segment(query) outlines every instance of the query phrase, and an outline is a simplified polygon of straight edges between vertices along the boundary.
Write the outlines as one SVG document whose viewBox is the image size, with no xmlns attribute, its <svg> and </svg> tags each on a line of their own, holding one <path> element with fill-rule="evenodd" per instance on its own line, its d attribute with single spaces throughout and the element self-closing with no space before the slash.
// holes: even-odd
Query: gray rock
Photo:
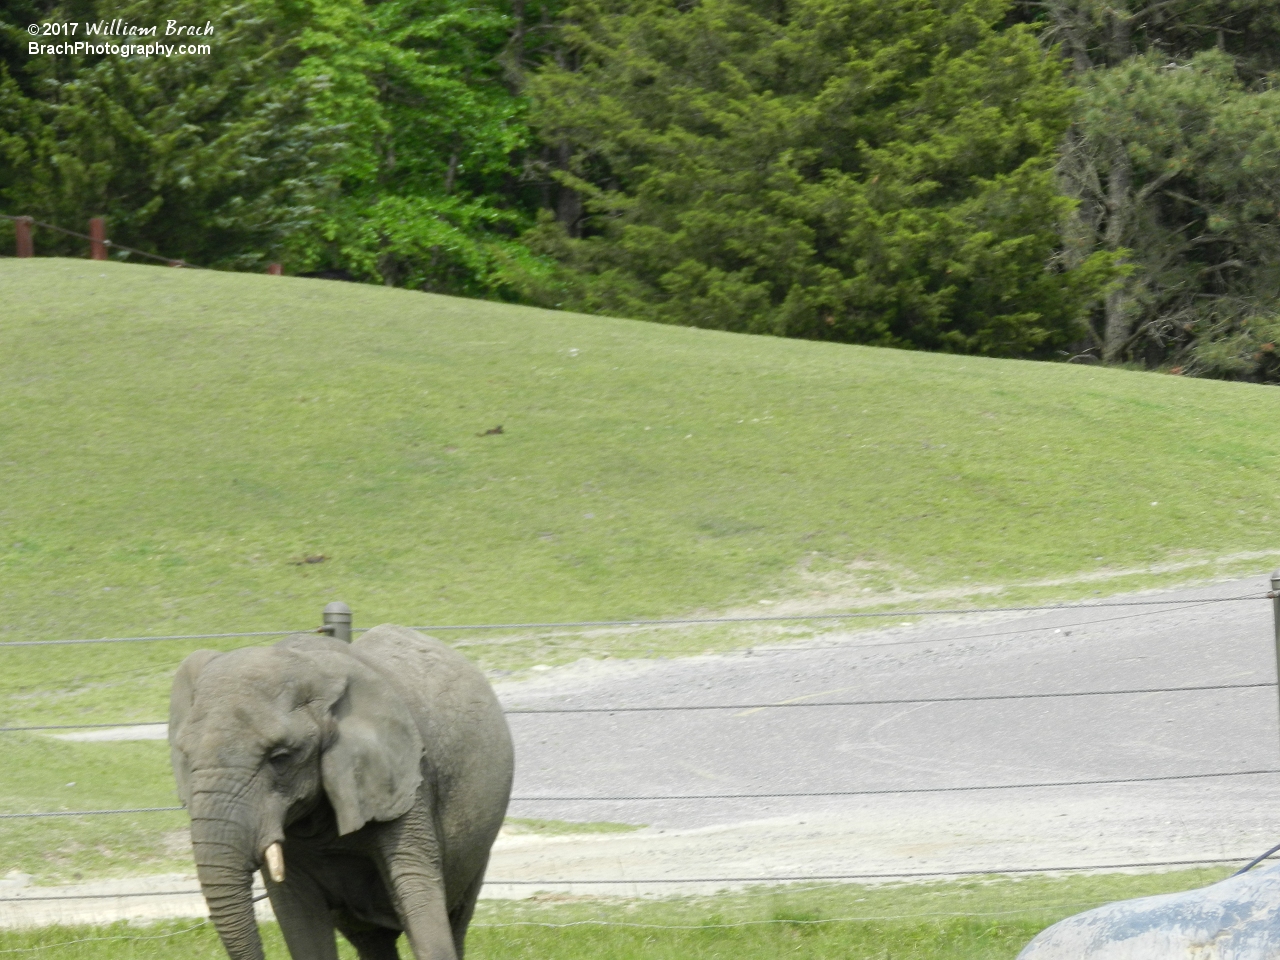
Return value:
<svg viewBox="0 0 1280 960">
<path fill-rule="evenodd" d="M 1116 902 L 1067 918 L 1041 932 L 1018 954 L 1018 960 L 1277 960 L 1280 956 L 1280 864 L 1257 869 L 1196 890 Z"/>
</svg>

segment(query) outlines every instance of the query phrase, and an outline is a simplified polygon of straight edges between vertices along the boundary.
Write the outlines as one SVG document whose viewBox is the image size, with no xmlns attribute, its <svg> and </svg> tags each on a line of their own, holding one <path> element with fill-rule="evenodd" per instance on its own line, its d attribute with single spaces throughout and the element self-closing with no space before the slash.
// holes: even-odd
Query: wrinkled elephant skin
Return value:
<svg viewBox="0 0 1280 960">
<path fill-rule="evenodd" d="M 252 872 L 259 869 L 293 960 L 337 960 L 335 929 L 352 942 L 362 960 L 395 960 L 397 938 L 404 932 L 416 960 L 459 960 L 491 847 L 504 818 L 514 771 L 511 740 L 500 705 L 482 674 L 453 649 L 407 628 L 382 624 L 351 644 L 310 634 L 297 634 L 271 647 L 195 652 L 184 661 L 174 679 L 170 711 L 170 751 L 179 794 L 190 812 L 197 874 L 217 930 L 232 960 L 263 960 L 262 946 L 252 910 Z"/>
</svg>

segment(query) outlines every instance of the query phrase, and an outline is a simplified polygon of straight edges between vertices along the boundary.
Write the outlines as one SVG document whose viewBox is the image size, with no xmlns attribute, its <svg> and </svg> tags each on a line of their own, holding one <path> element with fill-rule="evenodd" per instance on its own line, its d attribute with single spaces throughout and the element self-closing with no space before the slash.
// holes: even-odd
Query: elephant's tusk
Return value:
<svg viewBox="0 0 1280 960">
<path fill-rule="evenodd" d="M 279 842 L 273 842 L 267 849 L 265 853 L 266 864 L 271 878 L 275 883 L 283 883 L 285 876 L 285 866 L 282 848 Z"/>
</svg>

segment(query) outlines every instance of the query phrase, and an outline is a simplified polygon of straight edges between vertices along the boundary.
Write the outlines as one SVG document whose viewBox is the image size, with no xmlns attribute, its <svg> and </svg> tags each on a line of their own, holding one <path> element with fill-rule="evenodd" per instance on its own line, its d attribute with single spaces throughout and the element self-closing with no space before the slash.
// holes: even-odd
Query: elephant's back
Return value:
<svg viewBox="0 0 1280 960">
<path fill-rule="evenodd" d="M 352 652 L 383 674 L 404 699 L 419 727 L 425 747 L 423 778 L 434 785 L 445 830 L 449 859 L 470 860 L 478 854 L 480 866 L 503 820 L 510 793 L 514 762 L 511 738 L 500 703 L 483 673 L 461 654 L 436 639 L 405 627 L 386 624 L 373 628 L 352 644 Z"/>
<path fill-rule="evenodd" d="M 437 744 L 448 744 L 461 736 L 469 749 L 476 747 L 473 738 L 482 731 L 500 729 L 502 736 L 510 742 L 500 703 L 482 672 L 461 654 L 438 640 L 406 627 L 384 624 L 373 628 L 352 644 L 352 652 L 384 675 L 401 694 L 420 725 L 425 738 Z M 497 744 L 488 744 L 490 750 Z"/>
<path fill-rule="evenodd" d="M 458 652 L 437 639 L 407 627 L 391 624 L 382 624 L 368 630 L 351 644 L 352 652 L 376 668 L 423 694 L 446 697 L 454 692 L 482 690 L 493 696 L 488 682 L 479 669 Z"/>
</svg>

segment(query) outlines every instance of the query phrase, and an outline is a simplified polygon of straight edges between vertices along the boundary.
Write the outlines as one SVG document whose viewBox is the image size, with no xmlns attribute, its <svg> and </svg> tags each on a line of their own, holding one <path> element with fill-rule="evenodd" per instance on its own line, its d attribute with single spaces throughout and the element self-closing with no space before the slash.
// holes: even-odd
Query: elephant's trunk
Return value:
<svg viewBox="0 0 1280 960">
<path fill-rule="evenodd" d="M 200 808 L 206 805 L 196 794 L 192 798 L 192 840 L 198 878 L 216 928 L 231 960 L 263 960 L 264 954 L 255 918 L 252 897 L 252 879 L 256 864 L 253 834 L 233 818 L 212 816 Z"/>
<path fill-rule="evenodd" d="M 263 960 L 264 955 L 255 917 L 251 892 L 252 882 L 252 871 L 200 864 L 197 868 L 200 884 L 217 931 L 232 960 Z"/>
</svg>

